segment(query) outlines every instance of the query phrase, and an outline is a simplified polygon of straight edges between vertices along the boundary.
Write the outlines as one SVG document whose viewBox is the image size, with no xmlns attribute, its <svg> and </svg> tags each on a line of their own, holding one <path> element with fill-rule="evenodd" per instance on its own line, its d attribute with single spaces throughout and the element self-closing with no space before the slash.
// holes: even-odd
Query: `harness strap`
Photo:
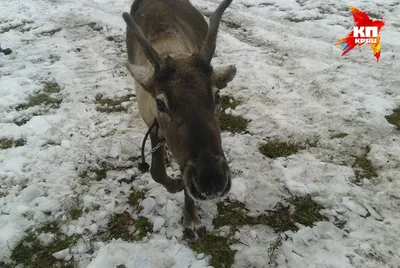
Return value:
<svg viewBox="0 0 400 268">
<path fill-rule="evenodd" d="M 141 158 L 142 162 L 138 165 L 139 170 L 143 172 L 147 172 L 148 171 L 150 167 L 148 163 L 146 163 L 145 158 L 144 151 L 146 142 L 149 135 L 153 129 L 155 127 L 156 127 L 157 135 L 158 135 L 159 126 L 156 118 L 154 121 L 147 131 L 142 142 L 141 151 Z"/>
</svg>

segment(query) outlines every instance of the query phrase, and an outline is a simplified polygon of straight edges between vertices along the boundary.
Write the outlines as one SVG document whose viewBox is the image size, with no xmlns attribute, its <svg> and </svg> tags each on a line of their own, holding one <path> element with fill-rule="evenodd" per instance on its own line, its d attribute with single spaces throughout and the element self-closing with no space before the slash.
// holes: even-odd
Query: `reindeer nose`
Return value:
<svg viewBox="0 0 400 268">
<path fill-rule="evenodd" d="M 200 200 L 208 200 L 217 198 L 226 195 L 230 188 L 231 183 L 230 180 L 229 168 L 224 157 L 217 156 L 199 161 L 197 165 L 192 166 L 191 171 L 187 174 L 191 176 L 189 179 L 192 183 L 192 195 L 194 196 L 198 195 Z"/>
</svg>

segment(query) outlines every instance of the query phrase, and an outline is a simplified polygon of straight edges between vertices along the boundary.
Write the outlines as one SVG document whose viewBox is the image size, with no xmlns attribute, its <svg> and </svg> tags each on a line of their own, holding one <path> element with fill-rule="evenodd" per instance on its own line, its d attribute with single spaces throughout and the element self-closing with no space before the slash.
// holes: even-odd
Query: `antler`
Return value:
<svg viewBox="0 0 400 268">
<path fill-rule="evenodd" d="M 214 54 L 216 46 L 216 41 L 219 25 L 223 14 L 227 7 L 231 4 L 232 0 L 224 0 L 210 17 L 210 24 L 208 32 L 200 52 L 200 56 L 207 62 L 210 63 Z"/>
<path fill-rule="evenodd" d="M 152 47 L 144 35 L 142 30 L 141 29 L 135 22 L 128 12 L 124 12 L 122 15 L 127 25 L 131 32 L 132 32 L 143 49 L 145 55 L 155 69 L 156 72 L 161 70 L 162 69 L 164 65 L 164 61 L 159 55 L 156 50 Z"/>
</svg>

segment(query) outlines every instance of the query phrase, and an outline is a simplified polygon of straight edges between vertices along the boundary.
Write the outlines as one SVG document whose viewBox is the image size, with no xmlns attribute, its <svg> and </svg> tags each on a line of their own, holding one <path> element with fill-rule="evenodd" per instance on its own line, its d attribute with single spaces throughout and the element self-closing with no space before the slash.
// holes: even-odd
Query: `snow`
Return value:
<svg viewBox="0 0 400 268">
<path fill-rule="evenodd" d="M 63 250 L 62 250 L 52 254 L 56 259 L 63 259 L 67 258 L 67 257 L 69 253 L 69 249 L 65 249 Z"/>
<path fill-rule="evenodd" d="M 242 227 L 234 236 L 241 241 L 231 247 L 238 250 L 233 267 L 307 267 L 354 268 L 397 267 L 400 262 L 400 157 L 399 132 L 383 118 L 400 104 L 400 9 L 397 1 L 359 0 L 341 2 L 330 0 L 286 1 L 235 0 L 222 19 L 240 25 L 237 29 L 221 24 L 214 64 L 233 63 L 237 68 L 237 76 L 222 93 L 244 99 L 245 104 L 225 112 L 251 119 L 247 134 L 222 133 L 222 143 L 234 175 L 229 199 L 244 202 L 251 213 L 270 209 L 291 195 L 311 194 L 314 200 L 326 208 L 320 212 L 330 220 L 318 222 L 312 227 L 301 226 L 298 232 L 285 232 L 286 238 L 276 253 L 276 265 L 269 263 L 267 249 L 277 236 L 269 226 Z M 1 48 L 12 48 L 13 54 L 0 56 L 0 139 L 26 139 L 25 146 L 0 150 L 0 263 L 9 261 L 13 250 L 28 231 L 48 221 L 62 220 L 62 233 L 69 235 L 80 234 L 87 243 L 81 242 L 56 254 L 57 258 L 77 260 L 80 268 L 108 268 L 123 264 L 127 267 L 209 267 L 208 258 L 191 250 L 183 238 L 181 222 L 184 193 L 170 194 L 147 173 L 141 174 L 135 167 L 120 171 L 108 171 L 106 180 L 82 180 L 78 174 L 96 166 L 100 160 L 125 164 L 130 157 L 140 156 L 140 145 L 146 129 L 138 113 L 136 103 L 127 106 L 128 113 L 105 114 L 96 110 L 95 97 L 99 94 L 112 98 L 134 93 L 134 86 L 126 69 L 125 26 L 121 13 L 130 9 L 131 1 L 77 0 L 53 1 L 4 1 L 0 10 L 0 28 L 26 23 L 19 28 L 0 34 Z M 96 235 L 105 231 L 111 215 L 131 210 L 127 200 L 132 188 L 148 190 L 140 214 L 153 223 L 153 232 L 142 241 L 128 243 L 120 240 L 101 241 Z M 353 25 L 349 5 L 383 16 L 386 24 L 382 31 L 380 63 L 376 62 L 370 49 L 364 46 L 341 57 L 341 50 L 333 44 L 348 33 Z M 37 116 L 38 107 L 17 111 L 13 107 L 24 102 L 29 95 L 40 90 L 42 81 L 56 81 L 61 87 L 61 107 Z M 274 138 L 302 142 L 313 139 L 317 145 L 285 158 L 269 159 L 255 149 L 266 140 Z M 363 155 L 369 145 L 368 158 L 377 170 L 378 177 L 357 185 L 352 167 L 355 155 Z M 202 205 L 201 217 L 209 230 L 213 229 L 212 219 L 217 213 L 215 203 L 209 202 Z M 191 0 L 204 13 L 213 12 L 220 0 Z M 68 213 L 71 208 L 81 208 L 84 214 L 76 220 L 68 220 Z M 33 117 L 26 124 L 19 126 L 12 122 L 21 117 Z M 342 231 L 332 223 L 336 219 L 345 220 L 345 227 Z M 49 243 L 54 238 L 43 233 L 39 238 L 42 243 Z M 95 30 L 87 24 L 94 22 L 103 29 Z M 340 139 L 331 138 L 338 133 L 350 134 Z M 55 29 L 54 35 L 46 36 L 40 33 Z M 178 174 L 174 165 L 167 173 Z"/>
<path fill-rule="evenodd" d="M 86 268 L 109 267 L 114 267 L 123 264 L 127 267 L 155 267 L 166 268 L 189 267 L 207 267 L 206 261 L 203 259 L 197 259 L 195 254 L 190 249 L 183 245 L 179 245 L 175 240 L 168 240 L 158 236 L 146 243 L 136 243 L 138 244 L 123 242 L 113 242 L 101 247 L 96 257 Z"/>
</svg>

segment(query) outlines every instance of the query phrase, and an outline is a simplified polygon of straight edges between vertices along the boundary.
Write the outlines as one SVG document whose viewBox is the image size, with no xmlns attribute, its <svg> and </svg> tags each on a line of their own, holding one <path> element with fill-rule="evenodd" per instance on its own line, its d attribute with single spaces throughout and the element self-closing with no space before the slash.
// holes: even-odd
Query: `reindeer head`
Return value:
<svg viewBox="0 0 400 268">
<path fill-rule="evenodd" d="M 199 200 L 213 199 L 224 195 L 230 190 L 231 180 L 228 165 L 221 144 L 221 133 L 219 121 L 219 117 L 221 106 L 221 101 L 219 90 L 225 88 L 230 81 L 235 77 L 236 69 L 233 65 L 224 66 L 213 68 L 211 62 L 216 46 L 216 40 L 219 24 L 223 13 L 233 0 L 224 0 L 210 18 L 210 26 L 201 50 L 189 56 L 183 57 L 171 57 L 161 58 L 146 39 L 142 31 L 127 12 L 123 13 L 123 18 L 141 46 L 147 58 L 155 69 L 150 73 L 146 67 L 128 64 L 128 68 L 131 74 L 142 87 L 153 96 L 157 109 L 157 121 L 168 146 L 179 165 L 183 176 L 185 188 L 192 197 Z"/>
</svg>

